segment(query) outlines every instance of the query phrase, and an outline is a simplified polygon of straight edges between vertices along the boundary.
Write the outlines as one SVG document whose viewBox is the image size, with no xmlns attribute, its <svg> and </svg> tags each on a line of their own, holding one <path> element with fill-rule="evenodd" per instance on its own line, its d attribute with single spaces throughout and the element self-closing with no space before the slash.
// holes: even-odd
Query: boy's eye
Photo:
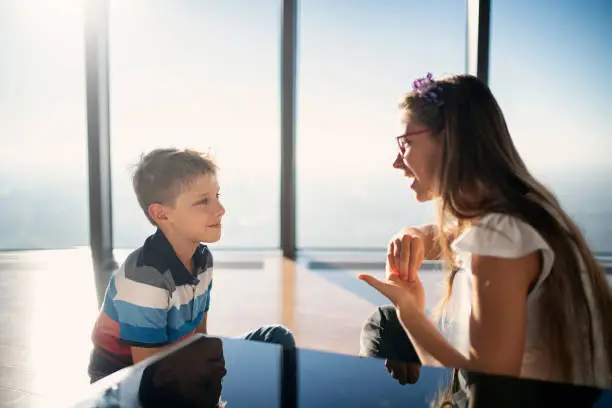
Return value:
<svg viewBox="0 0 612 408">
<path fill-rule="evenodd" d="M 197 206 L 202 205 L 208 205 L 210 201 L 210 199 L 209 198 L 205 198 L 193 204 Z M 220 193 L 216 193 L 216 199 L 219 199 L 220 195 Z"/>
</svg>

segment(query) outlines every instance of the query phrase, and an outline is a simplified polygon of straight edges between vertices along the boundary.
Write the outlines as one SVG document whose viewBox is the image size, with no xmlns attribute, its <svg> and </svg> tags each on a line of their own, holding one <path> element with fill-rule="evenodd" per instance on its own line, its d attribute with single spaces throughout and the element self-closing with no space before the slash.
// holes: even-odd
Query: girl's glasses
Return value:
<svg viewBox="0 0 612 408">
<path fill-rule="evenodd" d="M 404 134 L 396 137 L 396 138 L 400 152 L 403 154 L 405 153 L 406 147 L 408 143 L 406 139 L 407 136 L 415 135 L 425 133 L 430 131 L 430 129 L 422 129 L 422 130 L 410 132 Z"/>
</svg>

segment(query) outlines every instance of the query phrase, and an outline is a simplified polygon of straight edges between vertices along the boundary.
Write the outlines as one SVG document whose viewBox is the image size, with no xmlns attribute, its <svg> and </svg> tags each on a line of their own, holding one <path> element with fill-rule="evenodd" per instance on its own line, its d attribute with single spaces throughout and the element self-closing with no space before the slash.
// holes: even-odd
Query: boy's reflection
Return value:
<svg viewBox="0 0 612 408">
<path fill-rule="evenodd" d="M 368 319 L 362 328 L 360 342 L 360 355 L 368 357 L 386 358 L 385 366 L 390 374 L 402 385 L 416 383 L 420 374 L 421 363 L 413 346 L 397 317 L 395 309 L 392 305 L 380 306 Z"/>
<path fill-rule="evenodd" d="M 222 343 L 220 339 L 212 337 L 203 337 L 193 343 L 188 345 L 145 368 L 139 387 L 139 398 L 142 408 L 173 407 L 215 408 L 225 406 L 220 400 L 222 388 L 222 380 L 226 372 Z"/>
</svg>

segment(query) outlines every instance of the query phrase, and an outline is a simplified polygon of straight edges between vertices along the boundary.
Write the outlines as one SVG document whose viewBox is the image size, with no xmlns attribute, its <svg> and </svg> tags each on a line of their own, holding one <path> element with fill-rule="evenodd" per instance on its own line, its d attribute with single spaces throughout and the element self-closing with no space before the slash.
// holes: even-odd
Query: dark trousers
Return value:
<svg viewBox="0 0 612 408">
<path fill-rule="evenodd" d="M 367 357 L 374 357 L 403 362 L 420 364 L 420 360 L 407 334 L 399 321 L 396 311 L 393 305 L 386 305 L 377 308 L 375 312 L 367 319 L 362 329 L 360 339 L 360 355 Z"/>
<path fill-rule="evenodd" d="M 251 331 L 238 338 L 246 340 L 256 341 L 277 344 L 283 347 L 283 349 L 294 349 L 296 344 L 294 336 L 288 329 L 280 325 L 270 325 L 268 326 L 263 326 L 257 329 Z"/>
</svg>

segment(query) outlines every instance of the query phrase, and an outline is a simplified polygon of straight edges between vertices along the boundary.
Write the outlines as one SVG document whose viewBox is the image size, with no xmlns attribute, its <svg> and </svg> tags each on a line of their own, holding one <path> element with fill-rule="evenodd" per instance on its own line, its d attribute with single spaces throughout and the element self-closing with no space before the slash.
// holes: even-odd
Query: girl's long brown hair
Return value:
<svg viewBox="0 0 612 408">
<path fill-rule="evenodd" d="M 580 230 L 565 212 L 551 191 L 533 177 L 522 160 L 513 142 L 498 104 L 488 87 L 476 77 L 469 75 L 456 75 L 436 81 L 442 89 L 444 105 L 440 107 L 428 102 L 414 93 L 407 94 L 400 105 L 408 116 L 432 130 L 442 149 L 439 173 L 439 185 L 441 196 L 439 200 L 439 242 L 448 268 L 447 291 L 443 304 L 448 302 L 457 270 L 447 237 L 448 220 L 454 220 L 459 228 L 465 228 L 470 219 L 494 212 L 515 216 L 534 227 L 553 250 L 555 255 L 552 271 L 543 284 L 541 313 L 542 333 L 550 348 L 550 356 L 558 366 L 558 380 L 570 382 L 585 375 L 592 375 L 595 356 L 594 333 L 602 333 L 608 367 L 612 368 L 612 295 L 603 270 L 596 260 Z M 594 310 L 590 309 L 582 274 L 592 289 Z M 480 197 L 478 201 L 468 200 L 466 192 L 472 197 Z M 591 324 L 594 313 L 597 318 L 595 327 Z M 612 383 L 609 377 L 605 383 Z"/>
</svg>

